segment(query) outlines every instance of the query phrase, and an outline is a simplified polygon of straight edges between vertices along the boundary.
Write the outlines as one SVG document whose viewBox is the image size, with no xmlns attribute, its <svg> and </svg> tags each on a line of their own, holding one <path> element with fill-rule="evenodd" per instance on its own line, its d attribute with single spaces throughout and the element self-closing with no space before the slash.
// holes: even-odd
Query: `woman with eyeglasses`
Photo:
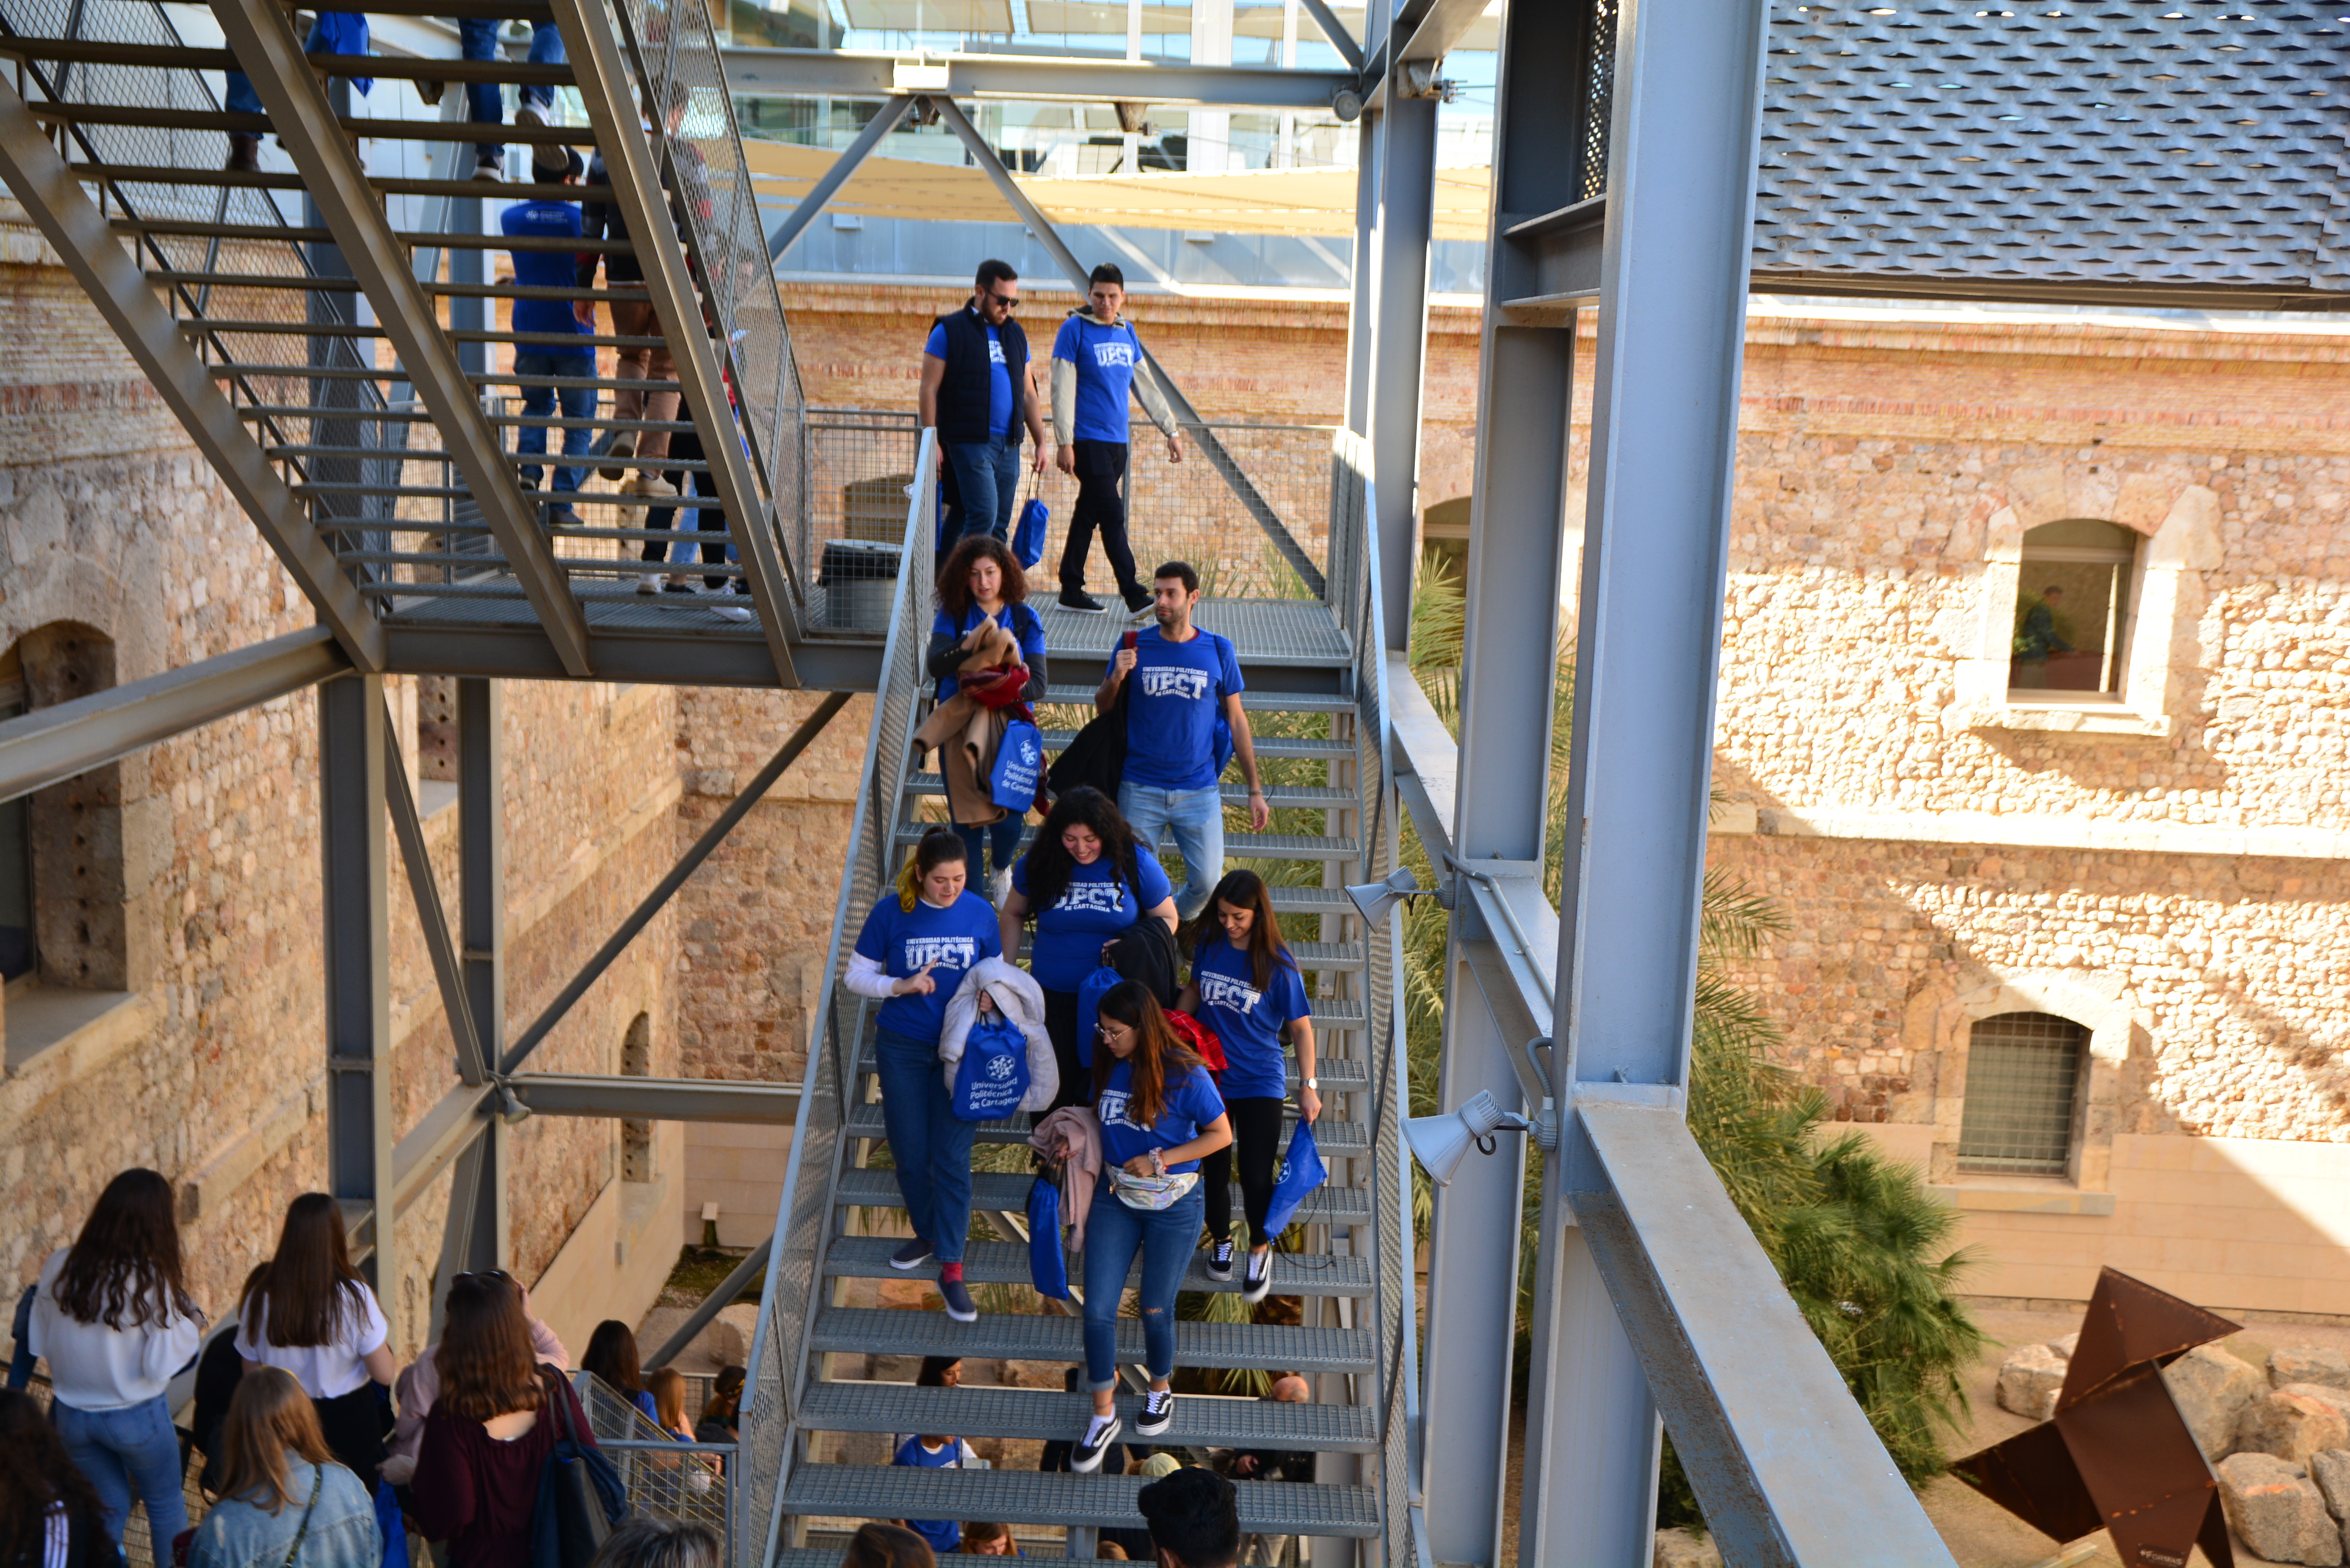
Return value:
<svg viewBox="0 0 2350 1568">
<path fill-rule="evenodd" d="M 276 1253 L 250 1281 L 240 1308 L 236 1349 L 247 1367 L 277 1366 L 292 1374 L 318 1407 L 319 1424 L 336 1458 L 355 1473 L 372 1479 L 386 1457 L 384 1406 L 372 1385 L 391 1385 L 398 1367 L 388 1344 L 388 1324 L 374 1293 L 350 1261 L 340 1206 L 328 1194 L 313 1192 L 298 1197 L 289 1205 Z"/>
<path fill-rule="evenodd" d="M 1085 1273 L 1084 1346 L 1095 1412 L 1069 1461 L 1073 1472 L 1094 1473 L 1123 1426 L 1114 1408 L 1118 1306 L 1138 1251 L 1141 1256 L 1139 1299 L 1149 1390 L 1135 1428 L 1139 1437 L 1156 1438 L 1172 1424 L 1175 1298 L 1201 1232 L 1204 1207 L 1199 1175 L 1200 1160 L 1232 1143 L 1231 1119 L 1206 1067 L 1175 1035 L 1147 985 L 1127 980 L 1107 991 L 1099 1004 L 1092 1082 L 1107 1180 L 1097 1187 L 1087 1221 Z"/>
<path fill-rule="evenodd" d="M 558 1438 L 568 1434 L 584 1448 L 595 1448 L 595 1438 L 568 1378 L 536 1363 L 519 1289 L 500 1274 L 459 1275 L 448 1292 L 442 1340 L 434 1354 L 440 1390 L 427 1420 L 411 1489 L 416 1520 L 428 1539 L 447 1543 L 448 1568 L 531 1568 L 531 1520 L 546 1459 Z"/>
</svg>

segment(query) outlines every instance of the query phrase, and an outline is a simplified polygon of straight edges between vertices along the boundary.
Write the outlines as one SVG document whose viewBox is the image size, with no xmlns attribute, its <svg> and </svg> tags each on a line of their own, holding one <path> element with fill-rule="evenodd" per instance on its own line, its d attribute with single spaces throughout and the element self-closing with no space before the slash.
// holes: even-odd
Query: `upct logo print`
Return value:
<svg viewBox="0 0 2350 1568">
<path fill-rule="evenodd" d="M 1094 350 L 1097 367 L 1130 366 L 1136 363 L 1132 347 L 1122 339 L 1094 344 Z"/>
<path fill-rule="evenodd" d="M 985 1069 L 989 1076 L 1000 1082 L 1010 1078 L 1015 1071 L 1014 1064 L 1009 1055 L 998 1055 L 990 1060 Z"/>
<path fill-rule="evenodd" d="M 1205 697 L 1210 679 L 1205 670 L 1176 667 L 1155 667 L 1143 670 L 1141 690 L 1146 697 L 1170 697 L 1196 701 Z"/>
</svg>

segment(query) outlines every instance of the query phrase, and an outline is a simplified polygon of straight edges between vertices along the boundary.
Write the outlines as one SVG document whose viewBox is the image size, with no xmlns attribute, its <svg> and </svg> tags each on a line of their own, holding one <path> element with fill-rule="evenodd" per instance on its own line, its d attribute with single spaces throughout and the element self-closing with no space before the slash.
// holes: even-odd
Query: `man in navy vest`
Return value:
<svg viewBox="0 0 2350 1568">
<path fill-rule="evenodd" d="M 920 421 L 925 428 L 934 427 L 960 500 L 962 535 L 992 533 L 999 539 L 1008 538 L 1017 491 L 1022 431 L 1036 443 L 1035 466 L 1040 472 L 1045 461 L 1043 423 L 1025 335 L 1012 316 L 1019 305 L 1018 275 L 1007 263 L 991 258 L 979 265 L 972 299 L 962 308 L 936 319 L 926 342 L 920 383 Z"/>
</svg>

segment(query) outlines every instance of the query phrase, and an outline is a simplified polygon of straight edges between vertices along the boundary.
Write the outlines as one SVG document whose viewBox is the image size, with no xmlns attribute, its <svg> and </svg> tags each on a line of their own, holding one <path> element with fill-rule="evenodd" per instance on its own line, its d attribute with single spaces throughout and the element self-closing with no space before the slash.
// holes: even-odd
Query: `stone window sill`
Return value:
<svg viewBox="0 0 2350 1568">
<path fill-rule="evenodd" d="M 0 1125 L 8 1125 L 52 1095 L 100 1069 L 121 1052 L 148 1038 L 162 1019 L 161 1004 L 145 993 L 88 992 L 38 987 L 7 1002 L 5 1023 L 5 1072 L 0 1075 Z"/>
<path fill-rule="evenodd" d="M 2112 701 L 2012 701 L 1982 705 L 1970 718 L 1970 727 L 2130 737 L 2168 737 L 2172 732 L 2172 722 L 2168 715 L 2146 713 Z"/>
<path fill-rule="evenodd" d="M 2113 1193 L 2085 1190 L 2068 1181 L 2057 1179 L 1961 1177 L 1956 1183 L 1929 1186 L 1929 1194 L 1946 1206 L 1964 1211 L 2074 1215 L 2106 1218 L 2116 1211 Z"/>
</svg>

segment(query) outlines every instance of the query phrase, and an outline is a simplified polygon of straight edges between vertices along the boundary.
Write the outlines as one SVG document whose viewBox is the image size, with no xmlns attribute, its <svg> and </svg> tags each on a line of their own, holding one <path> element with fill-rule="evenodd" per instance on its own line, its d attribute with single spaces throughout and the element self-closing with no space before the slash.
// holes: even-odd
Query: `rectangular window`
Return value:
<svg viewBox="0 0 2350 1568">
<path fill-rule="evenodd" d="M 1974 1023 L 1970 1032 L 1958 1159 L 1960 1173 L 2063 1176 L 2069 1173 L 2078 1081 L 2088 1030 L 2071 1021 L 2045 1013 L 2002 1013 Z"/>
<path fill-rule="evenodd" d="M 2014 622 L 2010 681 L 2011 698 L 2029 701 L 2120 698 L 2137 535 L 2125 527 L 2095 520 L 2077 519 L 2049 524 L 2029 530 L 2023 537 Z"/>
</svg>

